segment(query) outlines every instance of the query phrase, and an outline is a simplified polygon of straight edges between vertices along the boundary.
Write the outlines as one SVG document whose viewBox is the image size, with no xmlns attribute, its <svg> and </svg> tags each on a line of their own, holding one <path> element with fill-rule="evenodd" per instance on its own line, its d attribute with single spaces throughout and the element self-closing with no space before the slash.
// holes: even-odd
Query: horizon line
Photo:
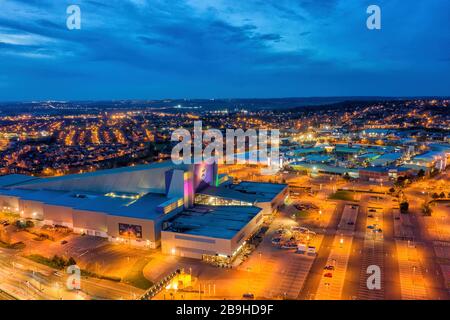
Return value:
<svg viewBox="0 0 450 320">
<path fill-rule="evenodd" d="M 191 101 L 203 101 L 207 100 L 211 101 L 218 100 L 218 101 L 225 100 L 276 100 L 299 99 L 345 99 L 351 99 L 356 101 L 360 99 L 368 100 L 373 99 L 379 100 L 382 99 L 398 99 L 402 100 L 409 99 L 423 99 L 432 98 L 445 100 L 450 99 L 450 95 L 401 95 L 397 96 L 387 95 L 386 96 L 382 95 L 345 95 L 341 96 L 303 96 L 269 97 L 229 97 L 207 98 L 168 98 L 119 98 L 107 99 L 103 98 L 89 99 L 43 99 L 21 100 L 0 100 L 0 104 L 11 103 L 33 103 L 56 102 L 62 103 L 79 102 L 102 102 L 125 101 L 140 101 L 144 102 L 157 101 L 159 102 L 167 100 L 180 101 L 180 100 Z"/>
</svg>

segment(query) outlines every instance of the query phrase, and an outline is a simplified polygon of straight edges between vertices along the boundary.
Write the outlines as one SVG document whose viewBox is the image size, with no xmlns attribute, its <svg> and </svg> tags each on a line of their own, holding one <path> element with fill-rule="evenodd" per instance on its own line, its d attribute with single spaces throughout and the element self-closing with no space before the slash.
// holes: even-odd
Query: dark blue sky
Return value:
<svg viewBox="0 0 450 320">
<path fill-rule="evenodd" d="M 0 0 L 0 100 L 82 99 L 163 98 L 287 97 L 300 96 L 392 96 L 449 95 L 450 55 L 450 1 L 446 0 L 272 0 L 41 0 Z M 366 29 L 366 7 L 371 4 L 380 5 L 382 12 L 382 29 L 374 31 Z M 79 4 L 82 12 L 82 29 L 69 31 L 66 26 L 66 9 L 69 4 Z"/>
</svg>

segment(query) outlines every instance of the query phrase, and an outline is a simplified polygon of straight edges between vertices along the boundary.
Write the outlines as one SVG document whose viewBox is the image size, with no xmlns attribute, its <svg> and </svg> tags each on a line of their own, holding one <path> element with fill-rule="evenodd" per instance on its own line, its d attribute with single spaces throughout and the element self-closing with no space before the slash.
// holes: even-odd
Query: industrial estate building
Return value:
<svg viewBox="0 0 450 320">
<path fill-rule="evenodd" d="M 162 247 L 164 253 L 202 259 L 213 256 L 224 256 L 231 259 L 254 233 L 258 231 L 263 221 L 263 216 L 272 214 L 284 201 L 288 194 L 287 185 L 281 184 L 246 182 L 232 184 L 230 179 L 218 175 L 217 165 L 198 164 L 186 165 L 176 165 L 169 161 L 144 165 L 48 178 L 39 178 L 20 175 L 11 175 L 0 177 L 0 206 L 6 211 L 15 212 L 25 219 L 34 219 L 42 224 L 62 226 L 72 229 L 76 233 L 108 238 L 110 241 L 131 243 L 152 248 Z"/>
<path fill-rule="evenodd" d="M 398 177 L 415 176 L 421 171 L 426 175 L 444 170 L 448 165 L 450 158 L 450 144 L 444 143 L 431 143 L 416 149 L 414 144 L 411 144 L 407 141 L 400 140 L 396 142 L 388 141 L 391 145 L 352 144 L 354 143 L 332 145 L 317 143 L 307 147 L 298 147 L 294 145 L 292 149 L 288 146 L 281 152 L 285 164 L 294 170 L 306 172 L 310 174 L 325 174 L 347 176 L 364 181 L 369 181 L 378 183 L 397 179 Z M 380 136 L 386 135 L 381 131 Z M 423 153 L 423 149 L 428 150 Z"/>
</svg>

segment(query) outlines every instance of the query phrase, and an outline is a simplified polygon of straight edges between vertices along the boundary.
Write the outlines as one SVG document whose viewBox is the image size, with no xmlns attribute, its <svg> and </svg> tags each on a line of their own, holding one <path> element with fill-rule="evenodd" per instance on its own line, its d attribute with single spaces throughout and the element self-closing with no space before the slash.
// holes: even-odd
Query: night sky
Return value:
<svg viewBox="0 0 450 320">
<path fill-rule="evenodd" d="M 48 100 L 199 98 L 240 98 L 335 96 L 404 96 L 449 95 L 450 55 L 450 0 L 370 0 L 177 0 L 70 0 L 0 0 L 0 100 Z M 382 30 L 368 30 L 366 26 L 367 8 L 371 3 L 381 6 Z M 66 27 L 67 7 L 72 3 L 81 7 L 81 30 L 70 30 Z"/>
</svg>

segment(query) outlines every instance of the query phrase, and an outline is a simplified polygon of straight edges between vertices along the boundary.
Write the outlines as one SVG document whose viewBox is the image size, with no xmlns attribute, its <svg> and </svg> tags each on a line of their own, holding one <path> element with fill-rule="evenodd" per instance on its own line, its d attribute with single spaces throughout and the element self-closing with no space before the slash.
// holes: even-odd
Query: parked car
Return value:
<svg viewBox="0 0 450 320">
<path fill-rule="evenodd" d="M 332 278 L 333 276 L 331 272 L 327 272 L 329 273 L 325 273 L 324 276 L 324 277 L 328 278 Z"/>
<path fill-rule="evenodd" d="M 297 244 L 294 242 L 290 242 L 292 241 L 284 243 L 281 247 L 283 249 L 290 249 L 297 248 Z"/>
<path fill-rule="evenodd" d="M 276 238 L 272 239 L 272 244 L 279 244 L 281 242 L 281 238 Z"/>
<path fill-rule="evenodd" d="M 307 209 L 308 208 L 304 205 L 298 204 L 294 204 L 294 207 L 298 210 L 302 211 Z"/>
<path fill-rule="evenodd" d="M 332 271 L 335 270 L 335 267 L 331 265 L 328 265 L 324 267 L 324 270 L 328 270 Z"/>
<path fill-rule="evenodd" d="M 254 294 L 252 293 L 244 293 L 243 295 L 243 299 L 254 299 Z"/>
<path fill-rule="evenodd" d="M 309 231 L 310 230 L 304 227 L 298 226 L 295 226 L 291 227 L 292 232 L 293 231 L 297 231 L 301 233 L 308 233 Z"/>
</svg>

